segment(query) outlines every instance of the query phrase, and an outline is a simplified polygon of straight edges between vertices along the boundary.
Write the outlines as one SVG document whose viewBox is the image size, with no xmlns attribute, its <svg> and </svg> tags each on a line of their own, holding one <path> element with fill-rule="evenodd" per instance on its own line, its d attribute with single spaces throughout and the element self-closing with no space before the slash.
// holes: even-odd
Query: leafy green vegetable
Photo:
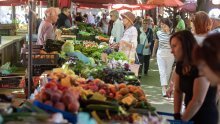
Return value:
<svg viewBox="0 0 220 124">
<path fill-rule="evenodd" d="M 62 52 L 67 53 L 75 52 L 74 51 L 74 46 L 72 42 L 68 41 L 67 41 L 63 44 L 62 48 Z"/>
<path fill-rule="evenodd" d="M 128 60 L 127 56 L 122 52 L 114 52 L 110 54 L 109 53 L 108 59 L 113 60 L 113 59 L 116 60 Z"/>
</svg>

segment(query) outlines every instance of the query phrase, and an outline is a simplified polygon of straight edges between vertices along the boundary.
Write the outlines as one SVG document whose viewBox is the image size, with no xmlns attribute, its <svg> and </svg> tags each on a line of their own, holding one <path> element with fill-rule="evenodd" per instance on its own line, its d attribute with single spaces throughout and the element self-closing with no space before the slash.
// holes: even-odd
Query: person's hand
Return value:
<svg viewBox="0 0 220 124">
<path fill-rule="evenodd" d="M 166 92 L 167 97 L 170 98 L 171 98 L 173 92 L 173 88 L 169 87 L 169 88 Z"/>
<path fill-rule="evenodd" d="M 173 88 L 174 86 L 172 81 L 171 80 L 168 90 L 166 92 L 166 96 L 167 94 L 168 98 L 171 98 L 171 96 L 173 92 Z"/>
</svg>

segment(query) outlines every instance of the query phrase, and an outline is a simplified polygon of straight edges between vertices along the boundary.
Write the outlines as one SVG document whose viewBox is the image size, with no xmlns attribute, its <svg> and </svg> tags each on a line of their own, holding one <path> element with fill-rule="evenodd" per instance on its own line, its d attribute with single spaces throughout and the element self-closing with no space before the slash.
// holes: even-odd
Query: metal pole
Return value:
<svg viewBox="0 0 220 124">
<path fill-rule="evenodd" d="M 29 16 L 29 23 L 28 21 L 29 25 L 28 36 L 29 36 L 28 43 L 29 44 L 28 49 L 28 54 L 29 52 L 28 57 L 28 98 L 29 98 L 31 94 L 32 82 L 33 82 L 32 79 L 32 27 L 33 29 L 32 24 L 32 13 L 33 15 L 32 10 L 32 6 L 33 0 L 30 0 L 29 3 L 29 13 L 28 18 Z"/>
</svg>

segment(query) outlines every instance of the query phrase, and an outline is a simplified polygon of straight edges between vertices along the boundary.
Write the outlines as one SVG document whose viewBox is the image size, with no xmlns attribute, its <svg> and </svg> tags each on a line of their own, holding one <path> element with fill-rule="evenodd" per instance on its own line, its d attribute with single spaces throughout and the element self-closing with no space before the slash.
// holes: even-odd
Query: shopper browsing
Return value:
<svg viewBox="0 0 220 124">
<path fill-rule="evenodd" d="M 51 7 L 49 8 L 45 11 L 45 16 L 46 16 L 45 20 L 42 21 L 39 27 L 38 32 L 38 39 L 37 44 L 40 45 L 44 45 L 46 44 L 46 40 L 50 39 L 53 40 L 54 40 L 56 36 L 55 33 L 55 28 L 54 24 L 56 23 L 58 18 L 59 10 L 58 8 Z"/>
<path fill-rule="evenodd" d="M 155 40 L 154 50 L 158 48 L 157 53 L 157 61 L 160 77 L 160 81 L 162 88 L 162 94 L 165 98 L 166 96 L 166 88 L 168 84 L 172 69 L 172 68 L 174 61 L 174 57 L 171 53 L 171 50 L 169 42 L 172 26 L 172 22 L 167 18 L 163 18 L 160 20 L 160 24 L 161 30 L 157 31 L 156 35 L 157 33 L 158 40 Z M 154 53 L 153 53 L 154 55 L 156 54 Z M 154 51 L 155 53 L 155 50 Z"/>
<path fill-rule="evenodd" d="M 123 51 L 127 55 L 130 62 L 130 63 L 134 64 L 135 60 L 136 51 L 137 43 L 137 39 L 138 35 L 137 30 L 134 26 L 135 15 L 133 13 L 129 12 L 126 12 L 122 14 L 121 15 L 123 19 L 123 23 L 125 27 L 125 31 L 122 38 L 121 39 L 119 43 L 119 50 Z"/>
<path fill-rule="evenodd" d="M 192 33 L 188 31 L 184 30 L 186 31 L 182 31 L 178 32 L 171 36 L 170 41 L 172 52 L 177 62 L 175 71 L 173 75 L 173 81 L 175 85 L 174 96 L 174 115 L 175 119 L 180 119 L 184 121 L 192 121 L 196 124 L 217 124 L 218 122 L 218 112 L 217 108 L 216 99 L 217 87 L 212 87 L 209 82 L 204 76 L 200 75 L 199 74 L 198 68 L 194 65 L 193 64 L 192 52 L 194 48 L 198 45 Z M 185 94 L 184 101 L 186 107 L 184 112 L 180 114 L 183 100 L 183 94 Z"/>
</svg>

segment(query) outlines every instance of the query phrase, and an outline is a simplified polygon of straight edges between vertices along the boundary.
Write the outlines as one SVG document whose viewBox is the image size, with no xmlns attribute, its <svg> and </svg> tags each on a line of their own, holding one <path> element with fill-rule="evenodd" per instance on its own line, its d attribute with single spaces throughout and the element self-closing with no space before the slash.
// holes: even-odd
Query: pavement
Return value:
<svg viewBox="0 0 220 124">
<path fill-rule="evenodd" d="M 143 75 L 141 78 L 141 82 L 142 82 L 141 86 L 145 93 L 147 97 L 149 103 L 151 103 L 156 109 L 158 111 L 164 112 L 173 113 L 173 98 L 171 98 L 163 97 L 162 94 L 160 83 L 159 72 L 157 64 L 155 59 L 151 59 L 150 61 L 150 65 L 148 73 L 148 75 Z"/>
</svg>

